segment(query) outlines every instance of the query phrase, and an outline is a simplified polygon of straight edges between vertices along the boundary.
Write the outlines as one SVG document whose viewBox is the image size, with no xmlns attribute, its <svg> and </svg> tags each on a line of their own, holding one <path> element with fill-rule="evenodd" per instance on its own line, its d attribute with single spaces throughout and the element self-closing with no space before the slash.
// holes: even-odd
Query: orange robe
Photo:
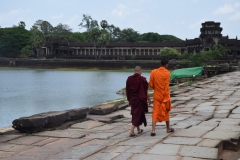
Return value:
<svg viewBox="0 0 240 160">
<path fill-rule="evenodd" d="M 163 67 L 159 67 L 161 68 L 155 69 L 153 70 L 150 75 L 150 79 L 149 86 L 154 90 L 153 101 L 154 106 L 153 107 L 152 117 L 152 121 L 155 122 L 169 121 L 169 113 L 171 109 L 170 92 L 169 86 L 170 82 L 170 72 L 166 69 Z"/>
</svg>

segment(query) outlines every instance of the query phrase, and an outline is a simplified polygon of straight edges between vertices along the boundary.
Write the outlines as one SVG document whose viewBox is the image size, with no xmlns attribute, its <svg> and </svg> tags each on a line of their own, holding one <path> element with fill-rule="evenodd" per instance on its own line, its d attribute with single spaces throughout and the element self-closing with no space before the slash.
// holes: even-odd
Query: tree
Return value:
<svg viewBox="0 0 240 160">
<path fill-rule="evenodd" d="M 184 41 L 174 36 L 170 35 L 159 35 L 158 33 L 148 32 L 149 33 L 144 33 L 140 35 L 139 41 L 154 42 L 181 42 Z"/>
<path fill-rule="evenodd" d="M 26 45 L 26 46 L 22 48 L 21 53 L 24 54 L 22 55 L 26 57 L 30 55 L 31 46 L 30 45 Z"/>
<path fill-rule="evenodd" d="M 86 28 L 87 30 L 88 31 L 94 28 L 99 28 L 98 21 L 97 20 L 93 20 L 91 16 L 89 15 L 83 14 L 83 18 L 81 23 L 79 25 L 81 30 L 81 28 Z"/>
<path fill-rule="evenodd" d="M 0 28 L 0 54 L 1 56 L 12 57 L 16 57 L 20 56 L 22 48 L 27 45 L 30 45 L 30 42 L 31 32 L 21 27 L 15 27 L 13 28 Z"/>
<path fill-rule="evenodd" d="M 52 30 L 53 34 L 54 35 L 70 35 L 72 32 L 72 30 L 69 25 L 60 23 L 55 27 L 54 26 Z"/>
<path fill-rule="evenodd" d="M 181 53 L 175 49 L 174 48 L 164 47 L 159 53 L 159 54 L 161 57 L 165 57 L 170 59 L 175 58 L 179 58 L 177 57 L 181 56 Z"/>
<path fill-rule="evenodd" d="M 93 29 L 89 30 L 89 32 L 88 32 L 91 38 L 93 39 L 94 43 L 94 50 L 95 60 L 97 60 L 96 49 L 96 41 L 101 32 L 100 32 L 99 28 L 91 28 Z"/>
<path fill-rule="evenodd" d="M 106 28 L 107 31 L 109 32 L 111 40 L 110 41 L 116 42 L 120 41 L 121 31 L 122 30 L 118 27 L 113 26 L 115 25 L 108 25 Z"/>
<path fill-rule="evenodd" d="M 32 47 L 35 48 L 36 48 L 37 52 L 37 57 L 38 59 L 39 52 L 39 48 L 45 45 L 45 37 L 42 32 L 38 31 L 37 31 L 35 32 L 34 32 L 31 38 Z"/>
<path fill-rule="evenodd" d="M 20 27 L 25 28 L 26 25 L 25 22 L 21 21 L 18 23 L 19 28 Z"/>
<path fill-rule="evenodd" d="M 36 30 L 36 28 L 41 32 L 42 32 L 45 37 L 51 35 L 51 34 L 53 30 L 53 26 L 47 21 L 39 20 L 35 22 L 33 27 L 31 28 L 35 28 Z"/>
<path fill-rule="evenodd" d="M 110 39 L 110 35 L 107 31 L 103 29 L 102 31 L 101 29 L 101 32 L 97 40 L 97 42 L 101 47 L 101 52 L 99 56 L 99 61 L 101 59 L 102 51 L 103 46 L 104 47 L 109 43 Z"/>
<path fill-rule="evenodd" d="M 120 37 L 120 41 L 123 42 L 137 42 L 139 40 L 139 36 L 140 34 L 136 31 L 135 31 L 131 28 L 125 28 L 127 29 L 123 29 L 121 32 Z"/>
</svg>

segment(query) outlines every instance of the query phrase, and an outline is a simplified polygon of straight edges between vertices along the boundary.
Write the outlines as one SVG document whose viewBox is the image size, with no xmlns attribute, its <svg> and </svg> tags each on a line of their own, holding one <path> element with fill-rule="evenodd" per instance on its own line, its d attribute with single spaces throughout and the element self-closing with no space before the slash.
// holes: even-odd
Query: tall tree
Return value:
<svg viewBox="0 0 240 160">
<path fill-rule="evenodd" d="M 20 27 L 25 28 L 26 25 L 25 22 L 21 21 L 18 23 L 19 28 Z"/>
<path fill-rule="evenodd" d="M 98 21 L 97 20 L 93 20 L 91 16 L 89 15 L 83 14 L 83 18 L 81 23 L 79 25 L 81 30 L 81 28 L 86 28 L 87 30 L 88 31 L 94 28 L 99 28 Z"/>
<path fill-rule="evenodd" d="M 38 29 L 38 30 L 42 32 L 45 37 L 48 36 L 50 36 L 53 30 L 53 26 L 47 21 L 39 20 L 34 23 L 34 27 Z"/>
<path fill-rule="evenodd" d="M 100 24 L 103 29 L 102 29 L 97 41 L 97 42 L 101 47 L 101 52 L 99 56 L 99 61 L 101 58 L 102 52 L 102 48 L 106 46 L 109 42 L 110 40 L 110 34 L 105 29 L 108 25 L 107 21 L 106 20 L 102 20 L 100 23 Z"/>
<path fill-rule="evenodd" d="M 92 28 L 92 29 L 88 31 L 90 32 L 88 32 L 90 36 L 94 42 L 94 50 L 95 60 L 97 60 L 96 49 L 96 41 L 101 32 L 100 32 L 99 28 Z"/>
<path fill-rule="evenodd" d="M 127 29 L 123 29 L 121 32 L 120 37 L 120 41 L 125 42 L 137 42 L 139 40 L 139 36 L 140 34 L 136 31 L 131 28 L 125 28 Z"/>
<path fill-rule="evenodd" d="M 39 55 L 39 48 L 45 45 L 45 37 L 42 32 L 38 31 L 34 31 L 36 32 L 33 32 L 31 39 L 32 47 L 36 49 L 37 51 L 37 59 Z"/>
</svg>

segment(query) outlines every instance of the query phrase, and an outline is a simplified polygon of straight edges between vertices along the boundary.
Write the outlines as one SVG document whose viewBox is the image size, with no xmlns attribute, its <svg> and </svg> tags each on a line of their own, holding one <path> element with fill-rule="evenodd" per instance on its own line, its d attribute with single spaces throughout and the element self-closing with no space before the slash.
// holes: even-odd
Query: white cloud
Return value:
<svg viewBox="0 0 240 160">
<path fill-rule="evenodd" d="M 197 29 L 201 28 L 201 24 L 207 20 L 204 19 L 202 19 L 197 22 L 193 23 L 189 25 L 189 29 L 196 29 L 197 27 Z"/>
<path fill-rule="evenodd" d="M 58 15 L 54 15 L 50 18 L 55 19 L 59 19 L 63 18 L 64 15 L 62 13 Z"/>
<path fill-rule="evenodd" d="M 235 9 L 234 5 L 227 4 L 222 7 L 220 7 L 212 13 L 215 15 L 220 15 L 233 13 L 235 10 Z"/>
<path fill-rule="evenodd" d="M 124 17 L 130 14 L 130 12 L 128 8 L 124 5 L 123 4 L 119 4 L 116 9 L 114 9 L 111 13 L 112 15 L 120 17 Z"/>
<path fill-rule="evenodd" d="M 229 17 L 229 20 L 240 20 L 240 12 L 236 11 L 238 12 L 234 12 L 236 13 L 232 15 Z"/>
</svg>

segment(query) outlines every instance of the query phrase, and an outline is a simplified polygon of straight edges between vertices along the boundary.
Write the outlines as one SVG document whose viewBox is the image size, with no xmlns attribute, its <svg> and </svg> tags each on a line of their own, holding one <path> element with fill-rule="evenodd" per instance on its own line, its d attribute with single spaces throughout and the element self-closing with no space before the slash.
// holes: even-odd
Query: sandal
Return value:
<svg viewBox="0 0 240 160">
<path fill-rule="evenodd" d="M 174 132 L 176 130 L 174 128 L 170 128 L 170 130 L 166 132 L 169 133 Z"/>
<path fill-rule="evenodd" d="M 133 133 L 129 133 L 130 134 L 130 138 L 131 137 L 137 136 Z"/>
<path fill-rule="evenodd" d="M 149 135 L 154 136 L 157 134 L 155 133 L 150 132 L 152 133 Z"/>
<path fill-rule="evenodd" d="M 143 128 L 142 130 L 141 128 L 139 132 L 138 130 L 138 134 L 141 134 L 143 132 Z"/>
</svg>

